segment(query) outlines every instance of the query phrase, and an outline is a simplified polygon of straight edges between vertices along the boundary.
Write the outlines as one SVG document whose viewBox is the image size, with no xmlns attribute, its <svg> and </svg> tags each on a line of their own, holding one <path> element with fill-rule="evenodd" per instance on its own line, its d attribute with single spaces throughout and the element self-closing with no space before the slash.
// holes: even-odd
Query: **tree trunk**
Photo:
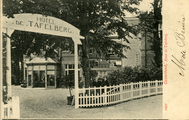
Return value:
<svg viewBox="0 0 189 120">
<path fill-rule="evenodd" d="M 20 75 L 21 82 L 25 82 L 24 79 L 25 81 L 24 74 L 24 69 L 23 56 L 20 60 L 21 64 Z"/>
<path fill-rule="evenodd" d="M 83 74 L 85 78 L 85 88 L 91 87 L 90 86 L 90 74 L 89 59 L 89 42 L 88 44 L 89 40 L 89 36 L 88 33 L 82 43 L 82 52 L 83 50 L 82 62 Z"/>
<path fill-rule="evenodd" d="M 16 80 L 15 81 L 15 85 L 20 85 L 20 72 L 19 61 L 19 57 L 17 57 L 15 61 L 15 74 Z"/>
<path fill-rule="evenodd" d="M 154 21 L 155 19 L 154 27 L 156 31 L 154 33 L 154 44 L 153 42 L 154 47 L 154 51 L 155 55 L 154 58 L 156 65 L 158 68 L 162 66 L 162 53 L 161 42 L 162 42 L 158 34 L 159 34 L 158 25 L 161 23 L 159 22 L 161 18 L 160 16 L 161 14 L 161 8 L 158 7 L 158 3 L 162 1 L 160 0 L 154 0 Z"/>
</svg>

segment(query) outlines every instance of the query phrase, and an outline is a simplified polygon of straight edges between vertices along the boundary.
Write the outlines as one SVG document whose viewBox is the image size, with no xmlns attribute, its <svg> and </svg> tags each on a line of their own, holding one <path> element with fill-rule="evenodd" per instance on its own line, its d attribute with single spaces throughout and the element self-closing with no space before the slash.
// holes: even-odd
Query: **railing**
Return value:
<svg viewBox="0 0 189 120">
<path fill-rule="evenodd" d="M 19 97 L 17 96 L 13 96 L 11 100 L 9 100 L 7 104 L 2 103 L 3 107 L 2 106 L 3 112 L 2 110 L 3 115 L 2 118 L 20 118 L 20 110 Z"/>
<path fill-rule="evenodd" d="M 80 88 L 79 91 L 79 98 L 78 96 L 79 107 L 89 107 L 102 106 L 109 105 L 125 101 L 137 98 L 154 95 L 161 94 L 163 90 L 162 89 L 163 81 L 159 81 L 158 80 L 154 81 L 141 82 L 126 84 L 122 84 L 114 86 L 97 87 L 89 88 Z"/>
</svg>

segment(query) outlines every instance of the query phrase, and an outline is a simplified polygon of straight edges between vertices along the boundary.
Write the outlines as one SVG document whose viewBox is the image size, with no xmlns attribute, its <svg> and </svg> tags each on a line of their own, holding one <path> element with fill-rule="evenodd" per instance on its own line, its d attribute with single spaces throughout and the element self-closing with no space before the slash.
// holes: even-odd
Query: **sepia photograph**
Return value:
<svg viewBox="0 0 189 120">
<path fill-rule="evenodd" d="M 167 4 L 162 0 L 2 0 L 1 13 L 1 80 L 2 80 L 1 87 L 2 98 L 1 105 L 1 119 L 49 118 L 54 119 L 60 118 L 65 119 L 70 118 L 81 119 L 113 119 L 117 118 L 126 119 L 142 119 L 146 118 L 157 119 L 163 119 L 166 115 L 166 111 L 171 111 L 171 96 L 177 97 L 180 92 L 168 93 L 172 91 L 171 83 L 168 77 L 176 75 L 187 77 L 187 66 L 185 62 L 187 58 L 186 50 L 181 50 L 181 61 L 178 54 L 169 54 L 172 50 L 169 46 L 169 38 L 170 34 L 164 30 L 169 23 L 165 20 L 169 20 L 164 8 Z M 180 15 L 182 30 L 182 34 L 176 30 L 173 34 L 179 47 L 185 47 L 185 21 L 187 21 L 184 15 Z M 185 87 L 181 90 L 185 91 L 187 84 L 188 80 L 185 80 Z M 175 70 L 176 73 L 171 75 L 169 73 Z M 185 97 L 185 92 L 181 93 Z M 171 63 L 173 67 L 170 70 Z M 167 61 L 171 61 L 170 65 Z M 188 102 L 185 106 L 189 106 Z"/>
</svg>

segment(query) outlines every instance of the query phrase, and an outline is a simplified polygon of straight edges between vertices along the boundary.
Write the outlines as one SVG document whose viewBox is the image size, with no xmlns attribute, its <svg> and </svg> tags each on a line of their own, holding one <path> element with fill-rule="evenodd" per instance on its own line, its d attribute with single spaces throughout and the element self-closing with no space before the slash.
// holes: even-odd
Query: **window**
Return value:
<svg viewBox="0 0 189 120">
<path fill-rule="evenodd" d="M 136 52 L 135 57 L 135 63 L 136 65 L 140 65 L 140 53 L 138 52 Z"/>
<path fill-rule="evenodd" d="M 54 70 L 55 68 L 55 66 L 53 65 L 47 65 L 47 69 L 50 70 Z"/>
<path fill-rule="evenodd" d="M 71 69 L 73 68 L 73 65 L 68 65 L 70 70 Z"/>
<path fill-rule="evenodd" d="M 28 70 L 32 70 L 32 66 L 28 66 Z"/>
<path fill-rule="evenodd" d="M 75 65 L 73 64 L 65 64 L 65 75 L 74 74 L 75 69 Z M 79 64 L 78 67 L 78 71 L 80 71 L 80 68 L 79 70 L 80 66 Z M 80 77 L 80 74 L 77 75 Z"/>
</svg>

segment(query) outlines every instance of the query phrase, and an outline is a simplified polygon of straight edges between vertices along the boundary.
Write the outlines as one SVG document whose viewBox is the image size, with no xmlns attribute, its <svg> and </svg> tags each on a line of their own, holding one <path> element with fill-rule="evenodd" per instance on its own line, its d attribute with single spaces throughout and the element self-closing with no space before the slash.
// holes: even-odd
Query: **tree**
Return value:
<svg viewBox="0 0 189 120">
<path fill-rule="evenodd" d="M 154 52 L 154 56 L 153 61 L 154 61 L 154 65 L 158 68 L 162 67 L 162 39 L 160 34 L 161 34 L 159 30 L 159 25 L 163 24 L 162 23 L 162 16 L 161 12 L 162 4 L 162 0 L 155 0 L 150 4 L 154 7 L 153 8 L 149 13 L 145 12 L 141 12 L 138 17 L 139 17 L 140 21 L 139 25 L 138 26 L 140 31 L 145 31 L 146 37 L 148 41 L 152 43 L 151 50 L 155 51 Z"/>
<path fill-rule="evenodd" d="M 40 14 L 53 16 L 68 22 L 76 27 L 81 30 L 81 35 L 86 38 L 80 42 L 82 42 L 82 47 L 81 45 L 82 51 L 82 65 L 83 71 L 85 78 L 85 87 L 90 87 L 90 77 L 89 52 L 89 48 L 94 48 L 100 56 L 105 55 L 108 59 L 108 51 L 113 48 L 113 52 L 115 52 L 120 57 L 125 57 L 122 51 L 124 47 L 130 48 L 127 46 L 110 40 L 110 39 L 106 37 L 110 35 L 118 32 L 119 39 L 123 39 L 129 43 L 125 36 L 130 36 L 129 34 L 130 32 L 136 34 L 135 29 L 131 26 L 128 25 L 125 19 L 125 15 L 124 11 L 132 12 L 137 12 L 138 9 L 130 6 L 134 4 L 139 5 L 141 0 L 115 0 L 117 1 L 111 0 L 52 0 L 5 0 L 3 2 L 3 8 L 4 14 L 8 17 L 13 17 L 13 14 L 18 13 L 36 13 Z"/>
<path fill-rule="evenodd" d="M 152 4 L 154 9 L 154 19 L 155 21 L 153 25 L 155 29 L 154 34 L 153 32 L 154 36 L 154 40 L 153 45 L 152 47 L 155 53 L 155 55 L 154 59 L 157 66 L 159 69 L 162 65 L 162 46 L 161 48 L 162 44 L 162 38 L 160 38 L 159 33 L 159 24 L 162 24 L 162 17 L 161 13 L 162 5 L 162 0 L 154 0 L 154 3 Z"/>
</svg>

